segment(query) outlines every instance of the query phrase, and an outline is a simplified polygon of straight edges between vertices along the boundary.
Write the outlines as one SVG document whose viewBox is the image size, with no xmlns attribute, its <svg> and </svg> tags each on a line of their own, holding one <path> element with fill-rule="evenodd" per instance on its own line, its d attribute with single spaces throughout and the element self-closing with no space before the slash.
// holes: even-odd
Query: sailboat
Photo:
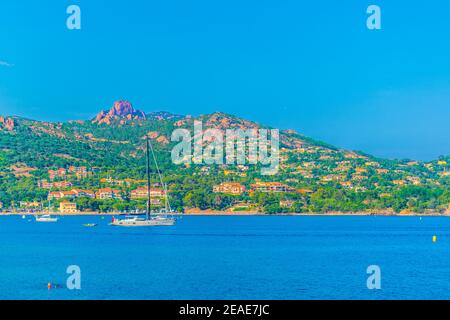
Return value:
<svg viewBox="0 0 450 320">
<path fill-rule="evenodd" d="M 147 176 L 147 205 L 145 217 L 135 216 L 128 216 L 123 219 L 118 219 L 114 217 L 112 219 L 111 226 L 130 227 L 143 227 L 166 226 L 171 226 L 175 225 L 176 221 L 172 216 L 173 212 L 170 207 L 169 200 L 168 202 L 167 186 L 163 183 L 161 173 L 158 166 L 152 144 L 150 143 L 148 135 L 146 137 L 146 154 L 147 166 L 146 170 Z M 150 150 L 159 176 L 159 178 L 161 183 L 164 188 L 165 194 L 165 208 L 154 211 L 151 210 L 151 189 L 150 166 Z"/>
</svg>

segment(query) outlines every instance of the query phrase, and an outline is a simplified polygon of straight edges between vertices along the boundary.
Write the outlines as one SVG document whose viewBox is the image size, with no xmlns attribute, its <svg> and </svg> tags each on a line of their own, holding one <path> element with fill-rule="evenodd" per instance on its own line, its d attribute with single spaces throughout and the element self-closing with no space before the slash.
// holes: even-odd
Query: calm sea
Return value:
<svg viewBox="0 0 450 320">
<path fill-rule="evenodd" d="M 450 299 L 450 218 L 417 217 L 251 217 L 185 217 L 174 227 L 124 229 L 108 226 L 110 217 L 64 217 L 56 224 L 35 223 L 33 218 L 0 217 L 0 299 Z M 66 267 L 77 264 L 81 269 L 81 290 L 71 291 L 65 288 L 67 276 Z M 370 265 L 378 265 L 381 269 L 381 290 L 368 290 L 366 269 Z M 63 288 L 47 290 L 47 282 L 58 284 Z M 99 223 L 97 228 L 82 227 L 83 223 Z M 437 235 L 437 242 L 432 242 L 433 235 Z"/>
</svg>

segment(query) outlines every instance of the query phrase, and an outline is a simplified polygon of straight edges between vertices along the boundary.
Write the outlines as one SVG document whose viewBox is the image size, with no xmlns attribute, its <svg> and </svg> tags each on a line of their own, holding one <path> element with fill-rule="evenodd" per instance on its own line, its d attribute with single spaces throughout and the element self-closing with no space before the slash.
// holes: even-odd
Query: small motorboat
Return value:
<svg viewBox="0 0 450 320">
<path fill-rule="evenodd" d="M 98 225 L 93 223 L 89 223 L 87 224 L 83 224 L 84 227 L 95 227 Z"/>
<path fill-rule="evenodd" d="M 36 216 L 36 222 L 44 222 L 51 223 L 56 222 L 60 219 L 56 217 L 52 217 L 51 215 L 43 215 L 41 216 Z"/>
</svg>

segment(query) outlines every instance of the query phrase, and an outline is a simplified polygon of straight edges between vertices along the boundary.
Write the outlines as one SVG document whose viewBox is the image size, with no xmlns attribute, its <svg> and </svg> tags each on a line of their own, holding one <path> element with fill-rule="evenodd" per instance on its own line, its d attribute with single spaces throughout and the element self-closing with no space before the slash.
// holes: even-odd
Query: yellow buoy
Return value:
<svg viewBox="0 0 450 320">
<path fill-rule="evenodd" d="M 435 234 L 432 238 L 432 241 L 435 242 L 437 241 L 437 237 Z"/>
</svg>

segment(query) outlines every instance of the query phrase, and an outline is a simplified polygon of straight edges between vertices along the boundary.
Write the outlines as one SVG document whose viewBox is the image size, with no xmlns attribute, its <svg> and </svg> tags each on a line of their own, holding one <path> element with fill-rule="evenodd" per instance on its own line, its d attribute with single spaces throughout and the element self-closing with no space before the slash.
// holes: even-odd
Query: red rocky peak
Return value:
<svg viewBox="0 0 450 320">
<path fill-rule="evenodd" d="M 116 119 L 123 118 L 130 120 L 140 119 L 141 118 L 145 119 L 146 115 L 142 111 L 134 109 L 132 105 L 129 101 L 122 100 L 120 101 L 116 101 L 113 106 L 109 111 L 103 111 L 99 113 L 93 121 L 95 123 L 101 124 L 103 123 L 110 124 L 112 120 Z"/>
<path fill-rule="evenodd" d="M 134 109 L 131 103 L 127 101 L 116 101 L 111 109 L 108 114 L 108 115 L 112 116 L 116 116 L 125 117 L 129 115 L 133 115 L 133 116 L 137 115 L 143 117 L 145 117 L 144 116 L 143 112 Z"/>
</svg>

